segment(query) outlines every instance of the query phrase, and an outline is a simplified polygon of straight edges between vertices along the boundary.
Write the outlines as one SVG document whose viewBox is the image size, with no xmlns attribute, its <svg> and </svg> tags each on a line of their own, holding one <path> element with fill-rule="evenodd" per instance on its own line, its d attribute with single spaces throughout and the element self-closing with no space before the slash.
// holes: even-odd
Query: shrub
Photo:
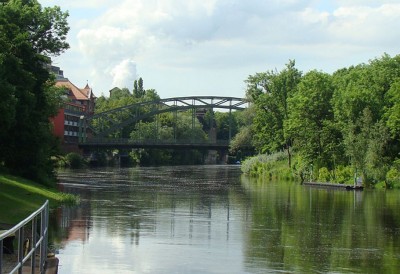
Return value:
<svg viewBox="0 0 400 274">
<path fill-rule="evenodd" d="M 319 169 L 319 174 L 318 181 L 322 182 L 326 182 L 330 181 L 330 179 L 331 175 L 329 171 L 326 167 L 323 167 Z"/>
<path fill-rule="evenodd" d="M 353 169 L 349 166 L 344 166 L 340 165 L 336 167 L 335 172 L 335 176 L 334 181 L 340 184 L 344 184 L 349 183 L 347 184 L 352 184 L 354 179 Z"/>
<path fill-rule="evenodd" d="M 287 155 L 283 152 L 278 152 L 280 153 L 258 155 L 247 159 L 243 162 L 241 168 L 242 172 L 250 176 L 258 177 L 262 176 L 267 179 L 280 180 L 293 180 L 295 176 L 294 176 L 292 171 L 287 165 Z"/>
<path fill-rule="evenodd" d="M 67 166 L 68 165 L 66 157 L 64 156 L 58 155 L 60 156 L 53 156 L 51 157 L 51 161 L 52 161 L 55 167 L 59 168 L 63 168 Z"/>
<path fill-rule="evenodd" d="M 74 168 L 80 168 L 84 166 L 84 161 L 83 157 L 79 154 L 74 152 L 72 152 L 68 154 L 67 153 L 66 158 L 67 162 L 69 166 L 69 167 Z"/>
<path fill-rule="evenodd" d="M 386 188 L 400 188 L 400 171 L 396 168 L 392 167 L 386 174 Z"/>
</svg>

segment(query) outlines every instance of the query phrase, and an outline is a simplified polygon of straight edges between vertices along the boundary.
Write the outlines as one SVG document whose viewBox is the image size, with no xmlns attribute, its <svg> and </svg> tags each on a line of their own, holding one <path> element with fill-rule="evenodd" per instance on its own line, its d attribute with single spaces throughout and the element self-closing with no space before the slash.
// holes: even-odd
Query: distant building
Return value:
<svg viewBox="0 0 400 274">
<path fill-rule="evenodd" d="M 66 101 L 55 117 L 51 118 L 54 126 L 53 131 L 54 135 L 60 138 L 63 150 L 66 152 L 77 151 L 79 141 L 86 137 L 90 132 L 84 131 L 83 118 L 94 114 L 95 100 L 96 98 L 88 84 L 83 88 L 79 88 L 72 83 L 66 78 L 64 77 L 63 72 L 61 69 L 52 65 L 51 70 L 56 74 L 56 82 L 55 86 L 65 89 L 65 96 Z"/>
</svg>

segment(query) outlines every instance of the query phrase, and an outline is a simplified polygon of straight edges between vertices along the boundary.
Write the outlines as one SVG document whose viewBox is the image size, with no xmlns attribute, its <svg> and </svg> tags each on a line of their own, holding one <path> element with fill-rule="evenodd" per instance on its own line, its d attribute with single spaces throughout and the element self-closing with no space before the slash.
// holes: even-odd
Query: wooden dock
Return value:
<svg viewBox="0 0 400 274">
<path fill-rule="evenodd" d="M 311 186 L 315 187 L 328 188 L 340 189 L 349 190 L 363 190 L 363 186 L 357 186 L 341 184 L 331 183 L 313 182 L 304 182 L 303 185 Z"/>
</svg>

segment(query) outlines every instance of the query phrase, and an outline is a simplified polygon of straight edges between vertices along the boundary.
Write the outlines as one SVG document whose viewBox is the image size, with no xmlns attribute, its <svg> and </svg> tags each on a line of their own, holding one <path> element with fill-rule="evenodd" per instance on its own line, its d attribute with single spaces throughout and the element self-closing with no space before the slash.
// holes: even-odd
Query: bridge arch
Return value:
<svg viewBox="0 0 400 274">
<path fill-rule="evenodd" d="M 105 139 L 111 134 L 128 126 L 144 119 L 164 113 L 191 110 L 193 114 L 192 118 L 193 120 L 197 109 L 226 109 L 231 113 L 232 110 L 242 110 L 246 108 L 248 103 L 245 99 L 234 97 L 212 96 L 191 96 L 187 97 L 175 97 L 137 103 L 117 108 L 93 115 L 89 117 L 81 117 L 82 131 L 82 137 L 79 142 L 82 144 L 97 143 L 101 140 Z M 91 133 L 89 138 L 85 135 L 88 130 Z"/>
</svg>

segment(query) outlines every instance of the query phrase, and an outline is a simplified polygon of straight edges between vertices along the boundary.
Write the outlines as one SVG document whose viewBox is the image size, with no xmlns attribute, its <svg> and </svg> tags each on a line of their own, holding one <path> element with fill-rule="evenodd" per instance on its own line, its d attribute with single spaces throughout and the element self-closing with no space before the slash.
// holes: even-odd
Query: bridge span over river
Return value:
<svg viewBox="0 0 400 274">
<path fill-rule="evenodd" d="M 114 148 L 118 149 L 139 148 L 160 148 L 179 149 L 192 148 L 215 149 L 227 149 L 232 135 L 232 111 L 244 110 L 249 103 L 243 98 L 216 96 L 191 96 L 189 97 L 178 97 L 142 102 L 113 109 L 87 117 L 81 116 L 80 122 L 79 139 L 79 146 L 85 150 L 90 150 L 100 148 Z M 188 138 L 181 139 L 177 136 L 178 120 L 178 116 L 180 112 L 191 112 L 191 127 L 193 133 L 196 123 L 199 123 L 199 117 L 203 117 L 207 110 L 213 110 L 215 109 L 222 109 L 222 111 L 229 112 L 229 132 L 227 140 L 218 140 L 215 133 L 209 132 L 207 140 L 202 139 L 193 134 Z M 152 138 L 132 138 L 129 134 L 139 126 L 141 121 L 149 121 L 153 121 L 154 126 Z M 171 113 L 173 118 L 172 121 L 173 136 L 169 138 L 165 139 L 159 134 L 162 123 L 159 117 L 165 113 Z"/>
</svg>

